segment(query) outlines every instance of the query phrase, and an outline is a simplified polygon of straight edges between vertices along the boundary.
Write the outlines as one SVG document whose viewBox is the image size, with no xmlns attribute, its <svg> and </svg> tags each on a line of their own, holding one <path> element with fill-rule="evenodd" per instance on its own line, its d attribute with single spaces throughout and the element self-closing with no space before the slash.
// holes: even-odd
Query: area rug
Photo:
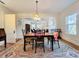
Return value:
<svg viewBox="0 0 79 59">
<path fill-rule="evenodd" d="M 13 45 L 12 45 L 8 48 L 1 52 L 0 53 L 0 58 L 78 58 L 79 56 L 79 51 L 76 50 L 68 45 L 61 41 L 59 42 L 60 44 L 60 48 L 58 48 L 58 46 L 56 42 L 54 44 L 54 49 L 52 52 L 51 50 L 50 46 L 51 48 L 50 43 L 48 44 L 49 43 L 45 43 L 45 54 L 43 51 L 42 47 L 38 47 L 37 49 L 37 53 L 34 53 L 34 50 L 33 50 L 31 45 L 29 43 L 27 46 L 26 51 L 23 51 L 23 40 L 21 40 L 19 41 Z"/>
</svg>

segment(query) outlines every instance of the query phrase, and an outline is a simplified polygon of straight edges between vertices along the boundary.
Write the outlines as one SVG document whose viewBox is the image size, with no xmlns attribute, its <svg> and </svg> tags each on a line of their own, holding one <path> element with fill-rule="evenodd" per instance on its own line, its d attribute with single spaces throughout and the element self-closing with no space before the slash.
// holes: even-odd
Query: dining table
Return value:
<svg viewBox="0 0 79 59">
<path fill-rule="evenodd" d="M 25 52 L 26 50 L 26 42 L 27 38 L 31 38 L 35 37 L 33 38 L 37 37 L 35 38 L 40 37 L 45 37 L 43 38 L 47 37 L 45 38 L 50 38 L 51 45 L 51 49 L 53 52 L 53 47 L 54 35 L 49 33 L 39 34 L 33 33 L 30 33 L 22 35 L 24 36 L 24 47 L 23 48 Z"/>
</svg>

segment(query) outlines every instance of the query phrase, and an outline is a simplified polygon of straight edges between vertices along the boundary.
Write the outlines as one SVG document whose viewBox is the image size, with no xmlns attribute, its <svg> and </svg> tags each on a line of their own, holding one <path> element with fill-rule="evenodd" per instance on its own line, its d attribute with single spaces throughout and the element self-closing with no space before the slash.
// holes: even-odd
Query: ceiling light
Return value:
<svg viewBox="0 0 79 59">
<path fill-rule="evenodd" d="M 39 14 L 38 11 L 38 2 L 40 1 L 36 0 L 35 2 L 36 4 L 36 8 L 34 16 L 33 14 L 33 19 L 36 20 L 40 20 Z"/>
</svg>

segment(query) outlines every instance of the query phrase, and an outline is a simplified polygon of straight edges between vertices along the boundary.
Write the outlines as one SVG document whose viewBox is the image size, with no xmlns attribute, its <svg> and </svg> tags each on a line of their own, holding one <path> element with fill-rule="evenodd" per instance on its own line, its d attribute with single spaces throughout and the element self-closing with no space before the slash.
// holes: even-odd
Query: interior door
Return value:
<svg viewBox="0 0 79 59">
<path fill-rule="evenodd" d="M 16 29 L 16 25 L 15 21 L 16 19 L 15 18 L 15 14 L 6 14 L 5 17 L 5 29 L 7 37 L 7 42 L 11 43 L 15 43 L 16 41 L 16 31 L 15 33 Z"/>
</svg>

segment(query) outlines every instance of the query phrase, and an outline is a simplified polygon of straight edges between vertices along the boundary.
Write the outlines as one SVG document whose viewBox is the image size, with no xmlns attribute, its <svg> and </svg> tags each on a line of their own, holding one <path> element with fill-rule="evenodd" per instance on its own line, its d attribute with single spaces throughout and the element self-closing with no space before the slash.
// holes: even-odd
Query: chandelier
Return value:
<svg viewBox="0 0 79 59">
<path fill-rule="evenodd" d="M 39 14 L 38 11 L 38 2 L 40 1 L 36 0 L 35 2 L 36 4 L 36 8 L 35 13 L 33 19 L 36 20 L 40 20 Z"/>
</svg>

